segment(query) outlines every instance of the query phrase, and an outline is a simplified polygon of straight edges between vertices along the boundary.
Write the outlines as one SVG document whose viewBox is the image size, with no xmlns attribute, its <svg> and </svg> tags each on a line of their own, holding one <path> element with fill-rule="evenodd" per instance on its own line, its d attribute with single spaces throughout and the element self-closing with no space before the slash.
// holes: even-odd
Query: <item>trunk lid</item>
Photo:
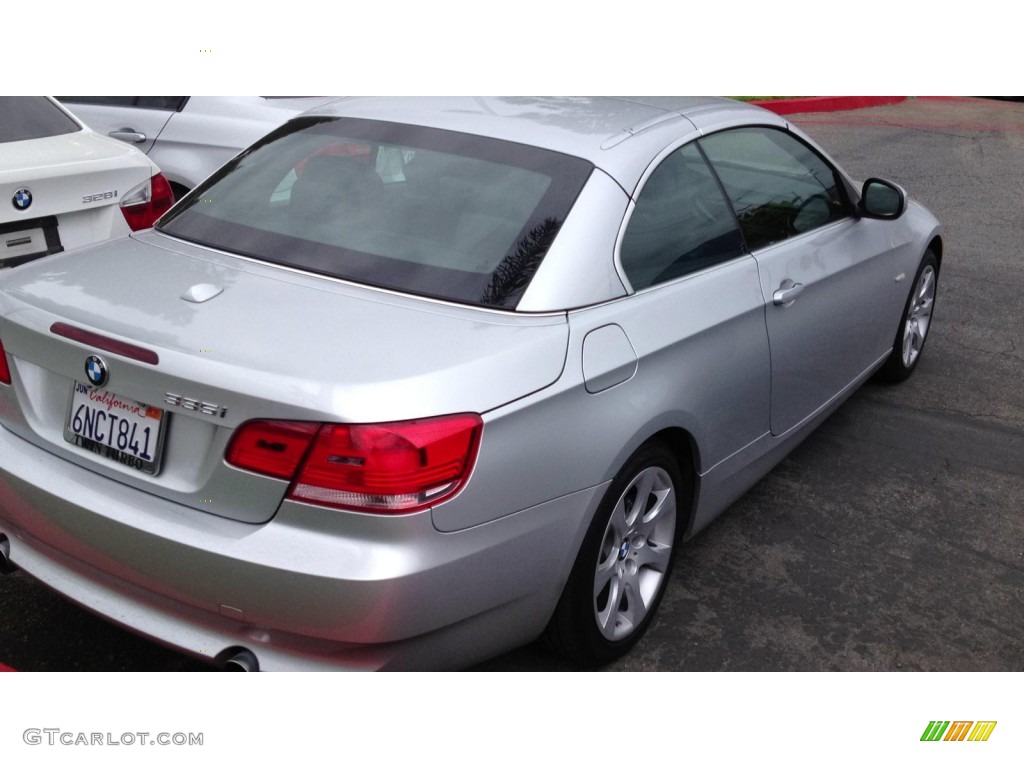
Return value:
<svg viewBox="0 0 1024 768">
<path fill-rule="evenodd" d="M 0 423 L 31 441 L 108 476 L 199 509 L 235 519 L 261 523 L 273 515 L 289 484 L 230 468 L 221 460 L 234 428 L 249 419 L 290 419 L 360 423 L 391 421 L 460 412 L 482 413 L 552 384 L 563 370 L 568 334 L 565 316 L 519 316 L 448 305 L 346 284 L 197 247 L 152 231 L 23 267 L 0 280 L 0 336 L 13 369 L 16 400 L 0 404 Z M 105 388 L 117 396 L 164 409 L 168 413 L 162 466 L 157 476 L 148 475 L 67 442 L 63 435 L 75 381 L 85 382 L 85 359 L 96 352 L 105 360 L 110 376 Z M 50 330 L 55 321 L 156 352 L 160 362 L 151 365 L 56 335 Z M 194 299 L 220 289 L 211 299 L 195 302 L 181 298 L 191 290 Z M 184 398 L 207 407 L 182 405 Z"/>
<path fill-rule="evenodd" d="M 33 198 L 31 207 L 20 212 L 5 204 L 2 221 L 13 221 L 20 215 L 27 218 L 60 214 L 116 204 L 125 193 L 152 176 L 155 171 L 151 162 L 142 153 L 123 143 L 84 130 L 77 133 L 23 141 L 9 144 L 0 164 L 0 195 L 7 201 L 21 187 L 31 187 Z M 108 193 L 115 192 L 111 197 L 83 203 L 84 197 Z"/>
<path fill-rule="evenodd" d="M 0 229 L 6 238 L 0 243 L 0 260 L 17 258 L 40 251 L 36 246 L 44 244 L 42 235 L 47 233 L 49 247 L 41 250 L 54 250 L 53 232 L 44 232 L 52 226 L 60 237 L 60 249 L 67 250 L 111 236 L 113 215 L 121 215 L 117 207 L 124 195 L 157 172 L 152 163 L 140 152 L 119 142 L 83 130 L 78 133 L 7 143 L 0 166 L 0 202 Z M 21 211 L 9 204 L 17 191 L 29 189 L 32 203 Z M 38 237 L 36 245 L 27 248 L 7 244 L 7 240 L 18 241 L 21 234 Z"/>
</svg>

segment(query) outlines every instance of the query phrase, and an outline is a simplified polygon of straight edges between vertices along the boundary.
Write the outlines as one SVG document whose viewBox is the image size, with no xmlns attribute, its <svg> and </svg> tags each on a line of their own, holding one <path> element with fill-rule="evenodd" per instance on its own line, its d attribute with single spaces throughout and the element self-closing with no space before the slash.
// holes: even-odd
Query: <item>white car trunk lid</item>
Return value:
<svg viewBox="0 0 1024 768">
<path fill-rule="evenodd" d="M 0 192 L 8 202 L 19 187 L 31 187 L 33 201 L 29 208 L 19 212 L 7 203 L 1 221 L 14 221 L 17 216 L 34 217 L 58 214 L 117 203 L 127 191 L 152 176 L 152 164 L 143 156 L 125 144 L 84 131 L 75 133 L 6 144 L 10 151 L 3 154 L 4 161 L 0 166 Z"/>
</svg>

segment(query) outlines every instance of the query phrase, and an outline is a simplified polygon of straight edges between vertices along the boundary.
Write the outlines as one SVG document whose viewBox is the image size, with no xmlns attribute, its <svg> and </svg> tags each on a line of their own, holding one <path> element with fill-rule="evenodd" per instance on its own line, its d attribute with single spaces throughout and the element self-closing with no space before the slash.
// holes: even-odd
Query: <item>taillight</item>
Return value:
<svg viewBox="0 0 1024 768">
<path fill-rule="evenodd" d="M 150 227 L 175 203 L 173 192 L 169 183 L 162 173 L 158 173 L 150 179 L 130 190 L 122 199 L 120 203 L 121 210 L 131 230 L 136 231 Z"/>
<path fill-rule="evenodd" d="M 226 454 L 228 463 L 243 469 L 293 481 L 287 497 L 308 503 L 382 514 L 408 513 L 432 506 L 454 496 L 468 479 L 477 455 L 483 420 L 476 414 L 461 414 L 411 421 L 361 425 L 260 421 L 245 423 L 235 434 Z"/>
<path fill-rule="evenodd" d="M 6 356 L 2 341 L 0 341 L 0 383 L 10 385 L 12 382 L 10 371 L 7 363 Z"/>
<path fill-rule="evenodd" d="M 312 422 L 256 421 L 247 423 L 237 430 L 225 454 L 228 463 L 247 470 L 277 478 L 291 480 L 295 473 L 320 425 Z"/>
</svg>

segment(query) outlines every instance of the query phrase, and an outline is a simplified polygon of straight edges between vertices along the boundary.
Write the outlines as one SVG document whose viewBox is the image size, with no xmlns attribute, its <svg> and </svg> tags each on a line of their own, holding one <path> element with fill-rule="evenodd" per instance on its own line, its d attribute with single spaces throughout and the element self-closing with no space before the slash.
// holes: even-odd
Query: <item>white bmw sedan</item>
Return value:
<svg viewBox="0 0 1024 768">
<path fill-rule="evenodd" d="M 540 636 L 583 667 L 601 665 L 628 651 L 650 625 L 684 541 L 710 523 L 871 375 L 904 380 L 918 366 L 931 323 L 944 248 L 939 222 L 892 181 L 853 182 L 820 147 L 783 119 L 758 108 L 718 99 L 649 98 L 341 100 L 293 119 L 244 151 L 180 201 L 152 230 L 0 276 L 0 570 L 18 566 L 92 610 L 162 642 L 233 669 L 430 668 L 467 665 Z"/>
<path fill-rule="evenodd" d="M 287 120 L 303 112 L 331 101 L 334 97 L 193 96 L 58 96 L 59 101 L 94 130 L 128 143 L 147 154 L 162 169 L 178 199 L 239 152 Z"/>
<path fill-rule="evenodd" d="M 175 202 L 170 186 L 155 164 L 141 152 L 118 141 L 93 133 L 54 100 L 43 97 L 0 97 L 0 268 L 12 267 L 42 257 L 121 236 L 149 227 Z"/>
</svg>

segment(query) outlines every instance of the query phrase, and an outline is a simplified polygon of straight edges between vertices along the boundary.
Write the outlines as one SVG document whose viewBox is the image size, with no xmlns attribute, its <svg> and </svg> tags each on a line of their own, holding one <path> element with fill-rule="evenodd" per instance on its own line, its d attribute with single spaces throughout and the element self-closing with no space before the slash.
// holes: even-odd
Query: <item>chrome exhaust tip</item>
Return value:
<svg viewBox="0 0 1024 768">
<path fill-rule="evenodd" d="M 233 648 L 223 653 L 222 656 L 228 656 L 222 665 L 223 671 L 232 672 L 259 672 L 259 665 L 257 657 L 250 650 L 243 648 Z"/>
</svg>

